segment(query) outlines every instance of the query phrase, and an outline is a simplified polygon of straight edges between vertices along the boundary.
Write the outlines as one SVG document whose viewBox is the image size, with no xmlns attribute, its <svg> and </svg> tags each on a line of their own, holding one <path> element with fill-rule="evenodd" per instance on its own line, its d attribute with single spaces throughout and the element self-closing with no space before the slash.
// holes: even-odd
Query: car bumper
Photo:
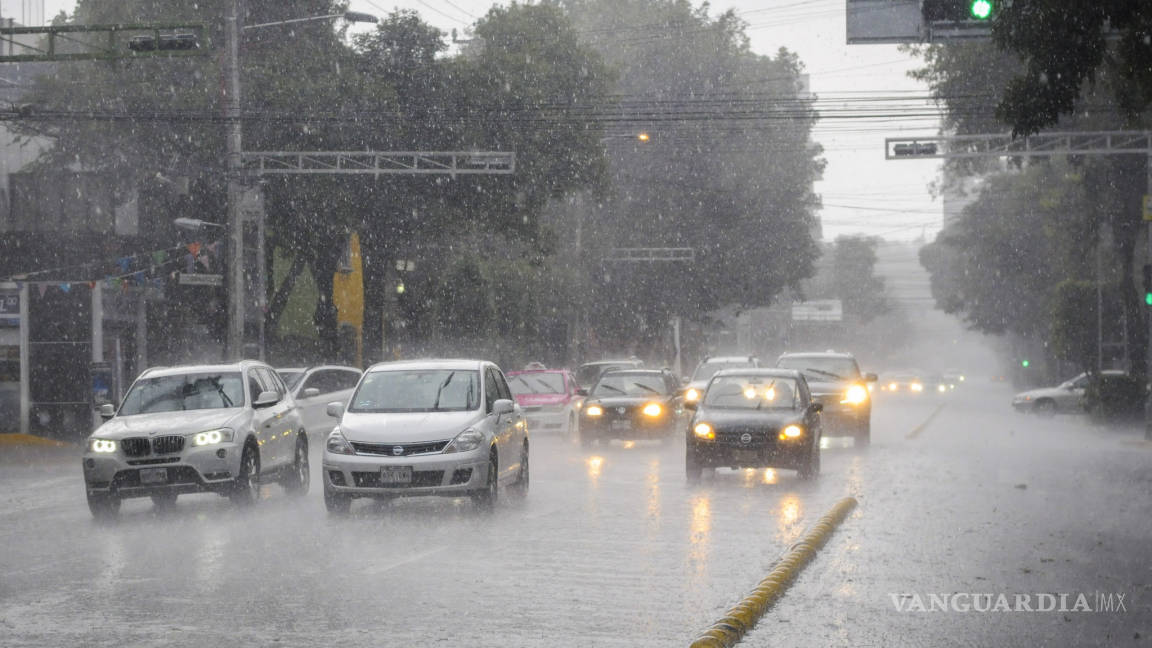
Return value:
<svg viewBox="0 0 1152 648">
<path fill-rule="evenodd" d="M 807 460 L 810 442 L 806 440 L 773 443 L 757 446 L 736 446 L 711 442 L 691 441 L 689 451 L 693 453 L 698 464 L 703 467 L 758 468 L 770 467 L 797 468 Z"/>
<path fill-rule="evenodd" d="M 326 491 L 360 497 L 437 496 L 460 496 L 484 489 L 487 483 L 489 466 L 488 449 L 485 447 L 466 453 L 411 456 L 394 458 L 368 455 L 341 455 L 324 452 L 322 459 L 323 478 Z M 411 467 L 411 481 L 406 484 L 387 484 L 381 479 L 384 467 Z"/>
<path fill-rule="evenodd" d="M 529 431 L 532 433 L 541 433 L 564 432 L 567 426 L 567 412 L 562 409 L 556 409 L 554 410 L 530 410 L 525 412 L 525 416 Z"/>
<path fill-rule="evenodd" d="M 581 423 L 581 433 L 605 439 L 636 439 L 663 438 L 674 432 L 677 426 L 676 419 L 668 417 L 653 419 L 626 419 L 600 420 L 590 417 L 585 417 Z"/>
<path fill-rule="evenodd" d="M 854 407 L 837 404 L 831 406 L 825 402 L 824 409 L 821 415 L 822 424 L 826 433 L 854 432 L 870 422 L 871 406 L 861 407 Z"/>
<path fill-rule="evenodd" d="M 109 454 L 85 453 L 82 459 L 82 468 L 87 492 L 91 495 L 113 494 L 122 498 L 142 497 L 163 493 L 224 492 L 230 488 L 239 470 L 241 446 L 233 442 L 208 446 L 187 448 L 178 454 L 132 458 L 124 456 L 119 452 Z M 155 483 L 150 483 L 150 478 L 163 477 Z"/>
</svg>

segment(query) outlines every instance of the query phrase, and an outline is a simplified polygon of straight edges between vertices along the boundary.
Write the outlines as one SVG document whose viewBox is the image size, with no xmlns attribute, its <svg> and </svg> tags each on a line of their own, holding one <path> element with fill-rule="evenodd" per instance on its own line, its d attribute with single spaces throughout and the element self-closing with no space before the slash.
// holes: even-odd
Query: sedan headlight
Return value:
<svg viewBox="0 0 1152 648">
<path fill-rule="evenodd" d="M 912 383 L 910 386 L 911 391 L 918 392 L 922 392 L 923 390 L 923 385 L 920 383 Z"/>
<path fill-rule="evenodd" d="M 780 435 L 780 439 L 794 439 L 803 435 L 803 429 L 797 425 L 789 425 L 784 428 Z"/>
<path fill-rule="evenodd" d="M 599 405 L 594 404 L 588 406 L 585 410 L 586 416 L 597 417 L 603 415 L 603 408 Z"/>
<path fill-rule="evenodd" d="M 852 385 L 845 393 L 844 399 L 840 402 L 842 403 L 854 405 L 860 405 L 868 400 L 868 393 L 867 389 L 860 385 Z"/>
<path fill-rule="evenodd" d="M 101 439 L 94 438 L 89 440 L 89 451 L 95 453 L 101 454 L 114 453 L 117 447 L 117 442 L 113 440 Z"/>
<path fill-rule="evenodd" d="M 234 433 L 231 428 L 219 428 L 198 433 L 192 436 L 192 446 L 200 446 L 213 445 L 225 442 L 233 441 Z"/>
<path fill-rule="evenodd" d="M 663 409 L 659 404 L 655 403 L 650 403 L 644 406 L 642 411 L 646 416 L 653 417 L 657 417 L 661 415 L 663 411 Z"/>
<path fill-rule="evenodd" d="M 326 449 L 329 453 L 345 455 L 355 455 L 355 450 L 343 435 L 339 427 L 335 427 L 329 435 L 326 442 Z"/>
<path fill-rule="evenodd" d="M 700 391 L 694 388 L 690 388 L 684 393 L 684 398 L 686 402 L 697 402 L 700 397 Z"/>
<path fill-rule="evenodd" d="M 444 448 L 443 453 L 455 453 L 468 452 L 477 449 L 484 441 L 484 435 L 475 429 L 469 428 L 459 434 Z"/>
<path fill-rule="evenodd" d="M 715 438 L 715 434 L 713 429 L 709 424 L 702 422 L 696 425 L 693 430 L 696 437 L 702 439 L 710 440 Z"/>
</svg>

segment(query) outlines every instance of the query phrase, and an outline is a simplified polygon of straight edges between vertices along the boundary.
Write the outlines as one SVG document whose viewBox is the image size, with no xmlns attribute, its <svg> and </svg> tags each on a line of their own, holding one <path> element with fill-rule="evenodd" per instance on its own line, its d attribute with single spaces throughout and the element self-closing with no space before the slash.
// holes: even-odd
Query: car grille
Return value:
<svg viewBox="0 0 1152 648">
<path fill-rule="evenodd" d="M 152 446 L 154 454 L 171 454 L 178 453 L 183 449 L 185 440 L 183 436 L 163 436 L 152 439 Z"/>
<path fill-rule="evenodd" d="M 395 443 L 369 443 L 353 442 L 352 445 L 357 454 L 379 456 L 413 456 L 440 453 L 450 441 L 439 441 L 409 444 Z M 398 455 L 393 451 L 398 447 L 403 451 Z"/>
<path fill-rule="evenodd" d="M 367 472 L 352 472 L 353 483 L 356 487 L 367 488 L 390 488 L 398 489 L 440 486 L 443 480 L 444 471 L 440 470 L 433 471 L 413 471 L 411 483 L 405 484 L 381 484 L 379 471 Z"/>
<path fill-rule="evenodd" d="M 765 445 L 767 441 L 775 435 L 775 429 L 744 427 L 746 428 L 733 428 L 718 430 L 716 432 L 716 444 L 739 448 L 753 448 Z M 748 443 L 744 443 L 741 439 L 745 433 L 750 435 L 751 439 Z"/>
<path fill-rule="evenodd" d="M 121 448 L 126 456 L 133 457 L 145 456 L 150 454 L 150 444 L 148 438 L 126 438 L 121 441 Z"/>
</svg>

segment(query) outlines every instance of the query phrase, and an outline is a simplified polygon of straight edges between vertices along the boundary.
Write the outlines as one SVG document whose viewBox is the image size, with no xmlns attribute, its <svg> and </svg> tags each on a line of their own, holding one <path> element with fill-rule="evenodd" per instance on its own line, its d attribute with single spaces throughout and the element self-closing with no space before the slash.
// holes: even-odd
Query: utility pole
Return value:
<svg viewBox="0 0 1152 648">
<path fill-rule="evenodd" d="M 229 235 L 227 275 L 228 309 L 225 355 L 227 360 L 234 361 L 243 359 L 243 346 L 245 323 L 245 282 L 243 262 L 243 225 L 240 205 L 243 188 L 241 184 L 242 162 L 242 134 L 240 118 L 240 105 L 239 50 L 241 0 L 230 0 L 225 21 L 225 78 L 226 82 L 224 105 L 226 129 L 227 208 Z"/>
</svg>

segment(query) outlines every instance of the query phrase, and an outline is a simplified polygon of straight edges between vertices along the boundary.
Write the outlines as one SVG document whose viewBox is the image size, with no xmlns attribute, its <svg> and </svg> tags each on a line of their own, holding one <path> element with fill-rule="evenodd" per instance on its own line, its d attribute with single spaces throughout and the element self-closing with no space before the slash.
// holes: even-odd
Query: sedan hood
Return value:
<svg viewBox="0 0 1152 648">
<path fill-rule="evenodd" d="M 117 416 L 107 421 L 92 434 L 100 438 L 119 439 L 137 436 L 176 435 L 187 435 L 223 427 L 240 428 L 249 416 L 248 410 L 242 408 L 213 409 L 161 412 L 124 416 Z"/>
<path fill-rule="evenodd" d="M 1057 387 L 1051 387 L 1047 388 L 1041 388 L 1018 393 L 1014 398 L 1018 400 L 1035 400 L 1041 398 L 1050 398 L 1063 397 L 1068 395 L 1070 391 Z"/>
<path fill-rule="evenodd" d="M 654 394 L 646 397 L 634 396 L 626 396 L 590 399 L 589 404 L 594 403 L 598 404 L 605 408 L 626 407 L 636 407 L 653 402 L 664 403 L 669 400 L 670 396 L 661 394 Z"/>
<path fill-rule="evenodd" d="M 803 419 L 803 413 L 795 410 L 738 410 L 715 408 L 700 408 L 695 418 L 695 422 L 707 422 L 715 429 L 720 430 L 733 427 L 766 427 L 777 428 L 796 423 L 801 423 Z"/>
<path fill-rule="evenodd" d="M 459 412 L 378 413 L 345 413 L 338 426 L 345 438 L 351 442 L 382 443 L 411 443 L 452 439 L 470 426 L 483 420 L 486 416 L 480 411 Z"/>
</svg>

